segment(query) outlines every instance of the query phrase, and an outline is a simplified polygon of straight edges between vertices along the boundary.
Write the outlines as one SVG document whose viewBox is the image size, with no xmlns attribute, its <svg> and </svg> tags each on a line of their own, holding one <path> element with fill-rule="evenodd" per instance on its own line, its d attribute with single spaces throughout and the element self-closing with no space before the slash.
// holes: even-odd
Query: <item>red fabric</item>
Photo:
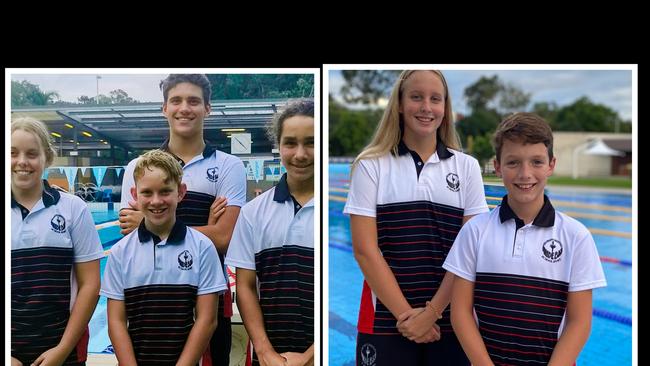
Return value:
<svg viewBox="0 0 650 366">
<path fill-rule="evenodd" d="M 201 366 L 211 366 L 213 365 L 212 361 L 211 356 L 210 344 L 208 342 L 208 345 L 201 358 Z"/>
<path fill-rule="evenodd" d="M 246 359 L 246 361 L 245 366 L 252 366 L 252 350 L 251 343 L 249 342 L 247 342 Z"/>
<path fill-rule="evenodd" d="M 85 362 L 87 358 L 87 351 L 89 340 L 89 329 L 87 325 L 86 328 L 84 332 L 76 346 L 77 356 L 78 363 L 79 362 Z"/>
<path fill-rule="evenodd" d="M 372 299 L 372 292 L 368 285 L 364 279 L 362 294 L 359 316 L 358 325 L 358 330 L 363 333 L 369 334 L 373 334 L 375 312 L 374 305 Z"/>
<path fill-rule="evenodd" d="M 230 318 L 233 314 L 233 308 L 232 303 L 233 303 L 231 290 L 229 288 L 224 292 L 223 296 L 224 300 L 224 317 Z"/>
</svg>

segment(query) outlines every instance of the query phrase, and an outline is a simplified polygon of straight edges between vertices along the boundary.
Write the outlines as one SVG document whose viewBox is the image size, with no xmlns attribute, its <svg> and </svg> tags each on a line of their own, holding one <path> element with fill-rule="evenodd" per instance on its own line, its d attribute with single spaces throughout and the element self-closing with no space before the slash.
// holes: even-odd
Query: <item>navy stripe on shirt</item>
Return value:
<svg viewBox="0 0 650 366">
<path fill-rule="evenodd" d="M 263 250 L 255 255 L 256 267 L 256 273 L 259 281 L 260 303 L 264 319 L 264 324 L 268 337 L 276 352 L 304 352 L 314 341 L 314 249 L 297 245 L 284 245 Z"/>
<path fill-rule="evenodd" d="M 62 337 L 70 315 L 71 285 L 71 277 L 74 253 L 72 248 L 48 247 L 37 247 L 11 250 L 11 354 L 25 364 L 30 364 L 41 354 L 45 351 L 56 346 Z M 67 358 L 66 363 L 78 362 L 76 346 Z"/>
<path fill-rule="evenodd" d="M 566 308 L 568 292 L 568 283 L 560 281 L 517 275 L 498 273 L 480 273 L 476 274 L 474 294 L 474 307 L 479 323 L 479 330 L 492 360 L 506 364 L 515 365 L 544 364 L 548 363 L 558 339 L 558 333 Z"/>
<path fill-rule="evenodd" d="M 194 311 L 197 295 L 197 287 L 189 285 L 145 285 L 124 290 L 126 314 L 128 321 L 128 332 L 131 339 L 138 364 L 173 364 L 178 360 L 194 323 Z"/>
<path fill-rule="evenodd" d="M 412 201 L 377 205 L 377 215 L 378 245 L 384 258 L 391 269 L 406 299 L 412 307 L 424 307 L 437 291 L 446 272 L 442 266 L 462 224 L 464 210 L 451 206 L 424 201 Z M 378 298 L 374 317 L 373 334 L 400 334 L 396 328 L 396 319 Z M 442 332 L 452 332 L 448 308 L 443 313 L 443 318 L 437 322 Z"/>
</svg>

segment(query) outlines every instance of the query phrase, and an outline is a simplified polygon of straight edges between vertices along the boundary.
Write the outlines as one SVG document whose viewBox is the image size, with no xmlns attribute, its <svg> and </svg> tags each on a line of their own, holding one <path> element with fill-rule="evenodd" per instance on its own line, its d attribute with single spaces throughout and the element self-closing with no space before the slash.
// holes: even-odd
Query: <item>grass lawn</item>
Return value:
<svg viewBox="0 0 650 366">
<path fill-rule="evenodd" d="M 632 189 L 632 179 L 629 177 L 609 177 L 587 178 L 580 178 L 574 179 L 570 177 L 553 176 L 548 179 L 547 185 L 568 185 L 589 187 L 610 188 L 623 188 Z M 486 182 L 501 182 L 501 179 L 493 175 L 485 175 L 482 179 Z"/>
</svg>

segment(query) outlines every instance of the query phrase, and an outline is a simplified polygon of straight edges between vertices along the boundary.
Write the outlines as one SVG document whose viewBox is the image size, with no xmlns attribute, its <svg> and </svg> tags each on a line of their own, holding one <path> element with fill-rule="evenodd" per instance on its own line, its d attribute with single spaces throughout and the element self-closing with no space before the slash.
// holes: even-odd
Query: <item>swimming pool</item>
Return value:
<svg viewBox="0 0 650 366">
<path fill-rule="evenodd" d="M 594 312 L 591 335 L 578 359 L 578 366 L 598 365 L 607 366 L 612 365 L 623 366 L 632 364 L 632 237 L 632 196 L 628 194 L 607 193 L 572 189 L 560 189 L 550 188 L 547 193 L 557 209 L 577 219 L 590 229 L 595 240 L 609 286 L 592 291 Z M 353 257 L 349 229 L 349 219 L 342 212 L 349 185 L 349 164 L 329 164 L 329 274 L 329 365 L 355 366 L 354 352 L 356 335 L 356 327 L 363 276 Z M 485 190 L 490 208 L 499 203 L 505 192 L 503 187 L 486 185 Z"/>
<path fill-rule="evenodd" d="M 89 323 L 89 329 L 90 337 L 88 347 L 88 353 L 113 353 L 110 340 L 108 336 L 108 327 L 106 317 L 106 307 L 107 301 L 104 296 L 100 296 L 99 301 Z M 112 224 L 118 217 L 117 207 L 113 210 L 109 210 L 104 206 L 93 204 L 90 209 L 98 231 L 104 250 L 110 249 L 122 236 L 118 225 Z M 107 257 L 100 259 L 100 269 L 101 279 L 103 279 L 104 269 L 107 261 Z"/>
</svg>

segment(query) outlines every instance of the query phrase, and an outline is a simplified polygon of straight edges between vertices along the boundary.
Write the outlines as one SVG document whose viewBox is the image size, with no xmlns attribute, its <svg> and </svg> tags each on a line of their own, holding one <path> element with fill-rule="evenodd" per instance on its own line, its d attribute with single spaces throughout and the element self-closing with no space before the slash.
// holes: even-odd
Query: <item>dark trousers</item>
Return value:
<svg viewBox="0 0 650 366">
<path fill-rule="evenodd" d="M 469 366 L 470 364 L 454 333 L 443 333 L 440 340 L 435 342 L 419 344 L 409 340 L 401 335 L 375 335 L 358 333 L 356 349 L 356 366 L 363 366 L 457 366 Z"/>
<path fill-rule="evenodd" d="M 229 366 L 230 354 L 232 339 L 231 319 L 220 314 L 217 318 L 218 320 L 218 325 L 210 341 L 210 351 L 213 365 L 218 366 Z"/>
</svg>

